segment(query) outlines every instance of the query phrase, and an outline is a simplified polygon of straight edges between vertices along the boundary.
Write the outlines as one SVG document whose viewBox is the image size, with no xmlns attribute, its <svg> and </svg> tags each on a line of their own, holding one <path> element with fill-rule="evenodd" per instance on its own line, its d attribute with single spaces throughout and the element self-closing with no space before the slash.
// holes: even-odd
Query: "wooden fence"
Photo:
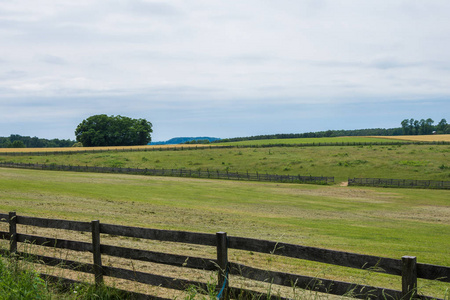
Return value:
<svg viewBox="0 0 450 300">
<path fill-rule="evenodd" d="M 350 295 L 355 298 L 368 299 L 409 299 L 413 297 L 421 299 L 437 299 L 417 294 L 417 278 L 436 280 L 450 283 L 450 267 L 417 263 L 415 257 L 405 256 L 400 259 L 378 257 L 270 241 L 230 236 L 223 232 L 212 234 L 142 228 L 104 224 L 98 221 L 86 222 L 19 216 L 13 211 L 8 214 L 0 214 L 1 221 L 9 223 L 9 231 L 0 231 L 0 238 L 10 240 L 10 250 L 2 250 L 3 254 L 11 253 L 16 257 L 29 256 L 30 254 L 18 251 L 17 243 L 25 243 L 92 253 L 92 263 L 85 263 L 54 257 L 34 255 L 37 262 L 81 272 L 93 274 L 96 284 L 102 284 L 104 276 L 130 280 L 176 290 L 186 290 L 190 284 L 207 290 L 206 283 L 141 272 L 137 270 L 129 270 L 118 267 L 102 265 L 102 256 L 104 255 L 167 265 L 218 272 L 218 280 L 217 289 L 225 299 L 239 297 L 247 300 L 252 294 L 261 299 L 288 299 L 280 295 L 274 296 L 232 286 L 233 275 L 256 281 L 269 282 L 276 285 L 299 288 L 337 295 Z M 264 270 L 228 261 L 228 249 L 236 249 L 282 256 L 359 269 L 375 267 L 378 272 L 401 276 L 402 291 L 388 289 L 281 272 Z M 210 259 L 127 248 L 103 244 L 100 239 L 100 234 L 152 240 L 201 245 L 216 247 L 217 259 Z M 92 243 L 44 237 L 26 234 L 17 232 L 17 225 L 62 229 L 78 232 L 92 232 Z M 134 298 L 143 299 L 165 299 L 161 297 L 133 293 Z"/>
<path fill-rule="evenodd" d="M 348 186 L 363 186 L 386 187 L 394 187 L 417 188 L 443 189 L 450 189 L 450 181 L 444 181 L 422 180 L 396 179 L 371 178 L 370 178 L 355 178 L 351 179 L 348 179 Z"/>
<path fill-rule="evenodd" d="M 151 169 L 107 167 L 83 166 L 58 165 L 54 164 L 28 164 L 8 162 L 0 162 L 0 167 L 18 168 L 63 171 L 88 172 L 105 173 L 114 173 L 135 174 L 157 176 L 165 176 L 184 177 L 217 179 L 240 180 L 255 181 L 276 182 L 299 183 L 305 183 L 326 184 L 334 182 L 334 177 L 314 176 L 288 175 L 281 175 L 262 173 L 253 173 L 247 172 L 243 173 L 235 172 L 224 172 L 209 170 L 170 169 Z"/>
</svg>

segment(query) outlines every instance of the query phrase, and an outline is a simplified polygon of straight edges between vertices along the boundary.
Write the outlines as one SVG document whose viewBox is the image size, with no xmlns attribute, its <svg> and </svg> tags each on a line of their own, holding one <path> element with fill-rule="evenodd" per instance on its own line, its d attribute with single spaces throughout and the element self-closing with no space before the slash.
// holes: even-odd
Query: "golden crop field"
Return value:
<svg viewBox="0 0 450 300">
<path fill-rule="evenodd" d="M 127 146 L 119 146 L 97 147 L 70 147 L 48 148 L 0 148 L 0 153 L 11 152 L 72 152 L 95 151 L 100 151 L 109 150 L 113 151 L 118 150 L 133 150 L 137 151 L 140 150 L 166 148 L 182 148 L 209 147 L 209 145 L 205 145 L 184 144 L 180 145 L 161 145 Z"/>
<path fill-rule="evenodd" d="M 376 138 L 391 139 L 398 140 L 413 141 L 422 142 L 420 141 L 427 142 L 439 142 L 443 141 L 450 142 L 450 134 L 437 134 L 433 135 L 415 135 L 395 136 L 370 136 Z"/>
</svg>

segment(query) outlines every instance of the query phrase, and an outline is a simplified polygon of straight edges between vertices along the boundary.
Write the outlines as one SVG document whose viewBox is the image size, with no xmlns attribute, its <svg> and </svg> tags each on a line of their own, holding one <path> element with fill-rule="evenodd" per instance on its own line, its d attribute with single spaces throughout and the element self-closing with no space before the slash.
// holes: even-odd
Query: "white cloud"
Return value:
<svg viewBox="0 0 450 300">
<path fill-rule="evenodd" d="M 91 0 L 75 1 L 43 1 L 0 1 L 0 105 L 25 98 L 38 103 L 44 99 L 53 99 L 59 115 L 66 109 L 72 109 L 64 99 L 93 103 L 85 106 L 87 112 L 122 110 L 132 113 L 133 102 L 120 103 L 126 96 L 149 110 L 165 101 L 174 105 L 186 105 L 186 110 L 205 109 L 212 113 L 238 101 L 247 110 L 259 111 L 266 104 L 276 102 L 284 112 L 294 105 L 369 102 L 392 101 L 419 101 L 423 99 L 441 99 L 450 95 L 450 25 L 447 20 L 450 10 L 450 2 L 434 0 L 423 2 L 400 1 L 314 0 L 264 2 L 258 1 L 146 1 L 142 0 L 122 1 Z M 168 115 L 174 113 L 174 108 L 167 107 L 159 112 Z M 0 117 L 7 115 L 2 106 Z M 29 110 L 25 105 L 21 110 Z"/>
</svg>

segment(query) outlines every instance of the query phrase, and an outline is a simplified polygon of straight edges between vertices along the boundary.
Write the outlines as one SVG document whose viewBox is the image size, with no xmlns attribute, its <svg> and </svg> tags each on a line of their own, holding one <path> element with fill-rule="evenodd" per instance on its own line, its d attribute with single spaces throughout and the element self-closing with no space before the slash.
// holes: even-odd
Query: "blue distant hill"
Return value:
<svg viewBox="0 0 450 300">
<path fill-rule="evenodd" d="M 199 142 L 207 140 L 207 141 L 212 142 L 218 140 L 220 140 L 220 138 L 210 137 L 177 137 L 173 138 L 168 140 L 169 141 L 151 142 L 150 145 L 168 145 L 183 144 L 189 142 L 195 141 L 199 141 Z"/>
</svg>

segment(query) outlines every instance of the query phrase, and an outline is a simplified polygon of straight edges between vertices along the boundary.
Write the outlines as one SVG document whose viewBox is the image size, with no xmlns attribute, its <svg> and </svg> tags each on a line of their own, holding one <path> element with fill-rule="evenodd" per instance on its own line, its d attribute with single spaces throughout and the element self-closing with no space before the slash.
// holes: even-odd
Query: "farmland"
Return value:
<svg viewBox="0 0 450 300">
<path fill-rule="evenodd" d="M 0 155 L 0 161 L 24 163 L 55 164 L 60 165 L 134 168 L 179 169 L 239 172 L 254 172 L 283 175 L 322 176 L 334 176 L 336 183 L 344 182 L 349 178 L 357 177 L 438 180 L 450 181 L 450 165 L 449 161 L 450 145 L 399 145 L 360 145 L 356 146 L 284 147 L 280 146 L 251 148 L 247 147 L 223 148 L 207 147 L 197 150 L 164 150 L 164 148 L 155 148 L 163 151 L 138 151 L 130 152 L 116 151 L 93 153 L 64 154 L 44 156 L 29 155 L 21 156 L 12 156 Z"/>
<path fill-rule="evenodd" d="M 401 139 L 396 139 L 396 137 L 389 138 L 383 137 L 329 137 L 325 138 L 302 138 L 280 139 L 249 140 L 236 142 L 218 143 L 216 144 L 223 145 L 233 145 L 240 146 L 251 145 L 256 146 L 271 145 L 275 145 L 280 144 L 287 145 L 316 144 L 320 143 L 325 144 L 332 143 L 330 144 L 347 143 L 374 143 L 391 142 L 395 141 L 398 142 L 403 140 Z"/>
<path fill-rule="evenodd" d="M 264 239 L 386 257 L 399 258 L 404 255 L 416 255 L 419 262 L 449 266 L 450 262 L 450 218 L 449 191 L 437 190 L 341 187 L 337 184 L 328 186 L 250 182 L 122 175 L 7 169 L 0 169 L 0 212 L 16 211 L 23 215 L 86 221 L 98 219 L 105 223 L 211 233 L 224 230 L 230 235 Z M 450 145 L 366 145 L 362 146 L 347 146 L 240 148 L 184 150 L 85 153 L 44 156 L 0 156 L 0 160 L 34 163 L 160 168 L 221 169 L 275 173 L 335 176 L 338 183 L 350 177 L 381 177 L 450 180 L 449 156 Z M 248 257 L 232 252 L 232 259 L 252 260 L 264 268 L 297 272 L 308 275 L 343 280 L 365 279 L 370 284 L 399 288 L 399 284 L 388 276 L 363 274 L 341 268 L 329 268 L 312 263 L 294 262 L 278 257 L 269 262 L 256 256 Z M 449 284 L 421 282 L 424 290 L 442 298 Z"/>
<path fill-rule="evenodd" d="M 0 169 L 1 183 L 1 212 L 16 211 L 26 215 L 87 221 L 97 219 L 107 223 L 213 233 L 217 231 L 227 231 L 229 235 L 251 237 L 367 254 L 399 258 L 403 255 L 417 255 L 420 262 L 444 265 L 449 265 L 450 217 L 447 191 L 396 189 L 350 188 L 334 186 L 258 183 L 228 181 L 131 176 L 113 174 L 63 173 L 43 171 Z M 301 269 L 313 276 L 319 273 L 331 278 L 350 279 L 360 275 L 341 269 L 324 270 L 314 264 L 306 264 Z M 299 265 L 289 266 L 289 262 L 279 259 L 269 267 L 295 270 Z M 398 286 L 382 276 L 376 276 L 370 280 L 381 281 L 389 285 Z M 432 287 L 441 294 L 446 284 Z"/>
</svg>

